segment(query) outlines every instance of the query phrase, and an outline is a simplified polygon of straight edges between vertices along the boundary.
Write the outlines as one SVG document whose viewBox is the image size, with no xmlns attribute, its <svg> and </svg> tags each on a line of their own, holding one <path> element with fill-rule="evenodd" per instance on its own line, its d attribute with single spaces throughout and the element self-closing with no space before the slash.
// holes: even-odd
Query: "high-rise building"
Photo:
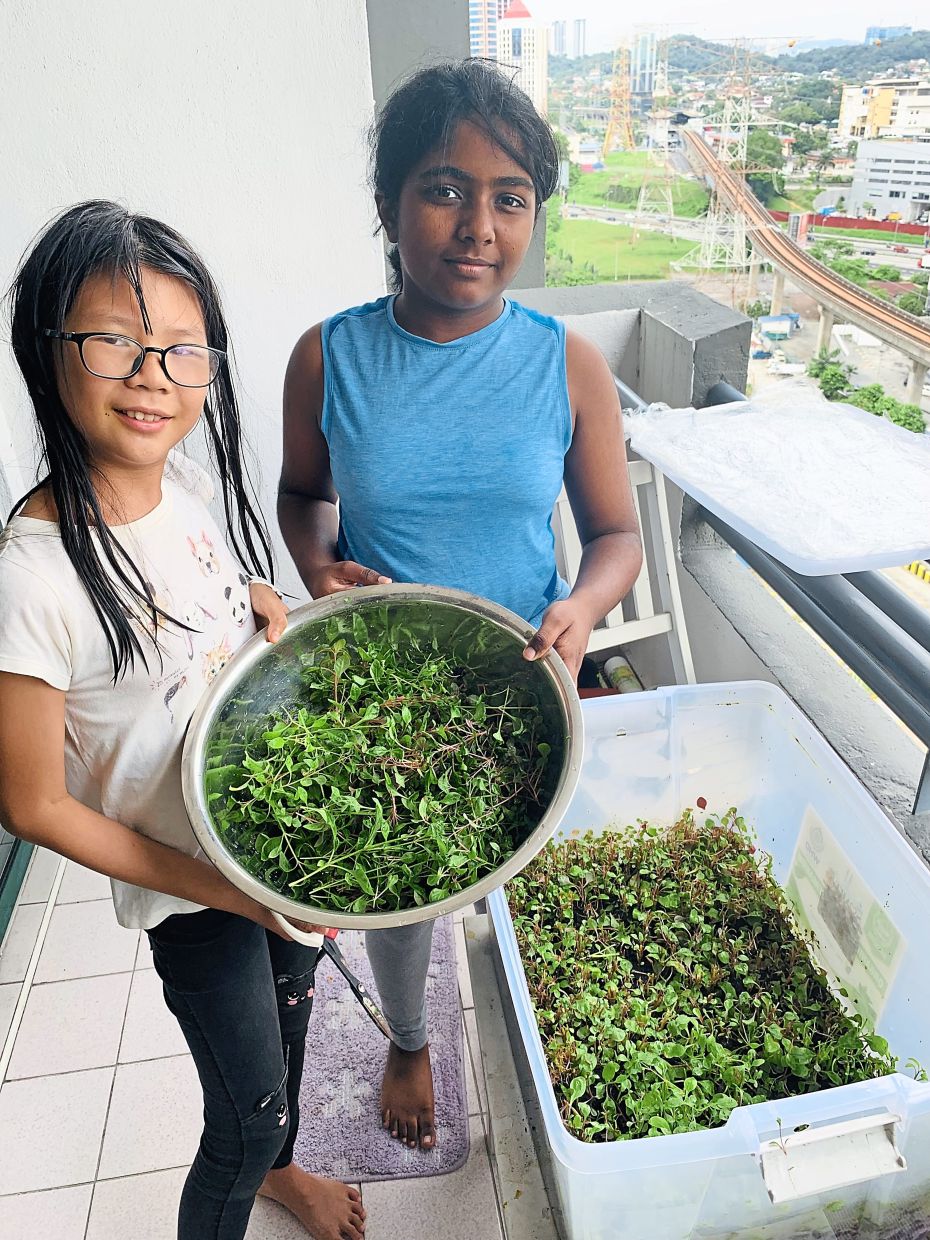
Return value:
<svg viewBox="0 0 930 1240">
<path fill-rule="evenodd" d="M 551 30 L 551 50 L 554 55 L 561 55 L 563 56 L 567 54 L 567 22 L 564 20 L 559 20 L 552 23 Z"/>
<path fill-rule="evenodd" d="M 631 95 L 636 96 L 647 96 L 650 100 L 654 93 L 657 68 L 657 37 L 654 30 L 636 28 L 634 32 L 631 51 Z"/>
<path fill-rule="evenodd" d="M 586 55 L 586 19 L 575 19 L 572 25 L 571 56 L 575 58 Z"/>
<path fill-rule="evenodd" d="M 472 56 L 495 59 L 497 55 L 497 25 L 499 16 L 500 0 L 469 0 L 470 51 Z"/>
<path fill-rule="evenodd" d="M 497 26 L 497 59 L 503 66 L 517 69 L 515 82 L 530 98 L 541 115 L 547 115 L 548 75 L 548 29 L 546 25 L 534 19 L 522 0 L 512 0 Z"/>
<path fill-rule="evenodd" d="M 864 42 L 869 43 L 902 37 L 912 34 L 912 26 L 871 26 L 867 28 Z"/>
</svg>

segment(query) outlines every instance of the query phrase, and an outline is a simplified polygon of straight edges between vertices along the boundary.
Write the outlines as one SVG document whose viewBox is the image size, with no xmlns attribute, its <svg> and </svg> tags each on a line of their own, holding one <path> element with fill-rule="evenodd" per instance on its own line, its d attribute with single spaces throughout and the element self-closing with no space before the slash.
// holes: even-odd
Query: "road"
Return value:
<svg viewBox="0 0 930 1240">
<path fill-rule="evenodd" d="M 703 230 L 703 220 L 695 218 L 660 215 L 645 215 L 638 217 L 635 211 L 582 204 L 568 203 L 563 210 L 564 218 L 588 219 L 630 227 L 637 223 L 640 228 L 657 231 L 685 239 L 699 241 Z"/>
<path fill-rule="evenodd" d="M 849 241 L 853 247 L 854 255 L 867 257 L 872 265 L 891 265 L 908 275 L 914 275 L 919 269 L 918 260 L 922 250 L 916 246 L 909 246 L 907 254 L 895 253 L 893 244 L 873 241 L 859 241 L 852 238 L 844 237 L 833 239 Z M 829 229 L 818 229 L 808 237 L 807 247 L 831 240 Z"/>
</svg>

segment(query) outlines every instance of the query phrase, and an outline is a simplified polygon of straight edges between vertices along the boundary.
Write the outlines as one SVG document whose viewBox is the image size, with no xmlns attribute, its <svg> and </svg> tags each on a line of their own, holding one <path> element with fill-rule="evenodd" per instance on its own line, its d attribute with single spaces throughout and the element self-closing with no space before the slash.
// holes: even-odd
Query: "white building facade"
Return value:
<svg viewBox="0 0 930 1240">
<path fill-rule="evenodd" d="M 877 218 L 898 217 L 903 222 L 924 222 L 930 212 L 930 132 L 922 138 L 909 141 L 869 140 L 861 141 L 858 148 L 852 186 L 846 197 L 849 214 L 872 214 Z M 864 207 L 865 203 L 871 204 L 871 210 Z"/>
<path fill-rule="evenodd" d="M 930 133 L 930 78 L 876 78 L 861 86 L 847 84 L 843 89 L 838 125 L 838 135 L 842 140 L 884 138 L 907 139 Z"/>
<path fill-rule="evenodd" d="M 501 65 L 516 70 L 516 84 L 530 97 L 540 115 L 547 116 L 548 79 L 548 26 L 534 19 L 522 0 L 513 0 L 498 23 L 497 34 L 497 58 Z"/>
</svg>

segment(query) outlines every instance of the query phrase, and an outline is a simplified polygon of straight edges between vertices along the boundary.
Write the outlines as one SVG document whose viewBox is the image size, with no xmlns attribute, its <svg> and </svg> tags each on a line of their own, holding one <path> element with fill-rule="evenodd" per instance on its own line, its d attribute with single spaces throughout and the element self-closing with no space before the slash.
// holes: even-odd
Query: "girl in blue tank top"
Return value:
<svg viewBox="0 0 930 1240">
<path fill-rule="evenodd" d="M 576 676 L 594 624 L 616 606 L 639 574 L 641 551 L 626 464 L 619 402 L 609 368 L 596 348 L 558 323 L 503 296 L 527 252 L 539 210 L 557 185 L 559 154 L 551 131 L 525 95 L 489 61 L 473 60 L 423 69 L 394 92 L 377 119 L 373 138 L 375 199 L 396 275 L 396 294 L 338 314 L 305 332 L 295 347 L 285 381 L 284 458 L 279 498 L 281 532 L 312 596 L 394 580 L 463 588 L 501 603 L 537 627 L 524 657 L 542 657 L 554 648 Z M 368 933 L 367 948 L 392 1034 L 381 1098 L 382 1125 L 409 1146 L 430 1149 L 436 1140 L 424 997 L 432 928 L 429 924 Z M 571 591 L 556 570 L 551 514 L 564 481 L 584 550 L 577 579 Z"/>
</svg>

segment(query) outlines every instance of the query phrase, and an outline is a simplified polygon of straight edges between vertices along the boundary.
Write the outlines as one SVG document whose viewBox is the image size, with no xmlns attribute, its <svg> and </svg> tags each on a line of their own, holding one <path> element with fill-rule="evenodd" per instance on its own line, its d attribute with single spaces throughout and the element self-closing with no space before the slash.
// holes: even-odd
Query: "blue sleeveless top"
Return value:
<svg viewBox="0 0 930 1240">
<path fill-rule="evenodd" d="M 332 477 L 340 502 L 339 554 L 400 581 L 459 588 L 487 597 L 536 625 L 551 602 L 568 595 L 568 585 L 557 575 L 551 517 L 561 486 L 572 425 L 566 370 L 564 325 L 507 299 L 500 318 L 479 331 L 444 344 L 410 334 L 394 320 L 393 297 L 386 297 L 327 319 L 321 329 L 325 383 L 321 427 L 329 447 Z"/>
</svg>

